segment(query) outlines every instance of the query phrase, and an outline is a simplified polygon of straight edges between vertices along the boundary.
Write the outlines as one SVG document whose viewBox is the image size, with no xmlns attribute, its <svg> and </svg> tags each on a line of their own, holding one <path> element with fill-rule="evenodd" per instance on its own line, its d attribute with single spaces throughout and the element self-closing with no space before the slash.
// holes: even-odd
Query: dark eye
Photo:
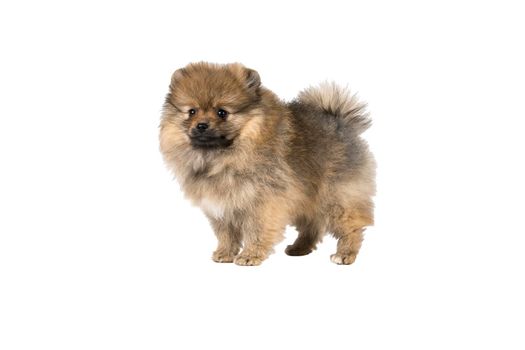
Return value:
<svg viewBox="0 0 525 350">
<path fill-rule="evenodd" d="M 218 117 L 223 118 L 225 118 L 228 114 L 228 112 L 222 109 L 219 109 L 217 112 Z"/>
<path fill-rule="evenodd" d="M 189 115 L 192 116 L 196 114 L 196 110 L 194 109 L 190 109 L 188 112 Z"/>
</svg>

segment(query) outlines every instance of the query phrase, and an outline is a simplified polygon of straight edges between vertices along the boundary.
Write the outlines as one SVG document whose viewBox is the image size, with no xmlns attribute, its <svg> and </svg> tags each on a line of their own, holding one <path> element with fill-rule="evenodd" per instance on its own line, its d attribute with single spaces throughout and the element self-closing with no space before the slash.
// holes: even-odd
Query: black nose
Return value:
<svg viewBox="0 0 525 350">
<path fill-rule="evenodd" d="M 201 132 L 204 132 L 209 127 L 208 123 L 198 123 L 196 127 L 197 130 Z"/>
</svg>

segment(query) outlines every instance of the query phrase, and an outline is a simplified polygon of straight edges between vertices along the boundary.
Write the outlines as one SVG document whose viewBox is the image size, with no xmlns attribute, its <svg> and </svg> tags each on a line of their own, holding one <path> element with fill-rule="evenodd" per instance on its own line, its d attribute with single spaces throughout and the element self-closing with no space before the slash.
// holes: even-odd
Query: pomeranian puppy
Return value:
<svg viewBox="0 0 525 350">
<path fill-rule="evenodd" d="M 216 262 L 233 262 L 239 265 L 260 265 L 273 251 L 273 246 L 282 240 L 286 225 L 295 225 L 299 237 L 285 249 L 286 254 L 293 256 L 306 255 L 313 251 L 328 231 L 338 240 L 336 253 L 331 256 L 331 261 L 337 264 L 350 264 L 354 262 L 361 246 L 364 228 L 373 224 L 373 204 L 372 197 L 375 193 L 375 163 L 366 143 L 359 135 L 371 125 L 365 105 L 345 89 L 334 84 L 326 83 L 302 91 L 294 101 L 286 103 L 262 85 L 258 72 L 237 63 L 223 65 L 202 62 L 191 64 L 174 72 L 163 109 L 160 127 L 160 148 L 166 163 L 175 175 L 187 198 L 202 209 L 209 220 L 218 240 L 218 245 L 211 258 Z"/>
</svg>

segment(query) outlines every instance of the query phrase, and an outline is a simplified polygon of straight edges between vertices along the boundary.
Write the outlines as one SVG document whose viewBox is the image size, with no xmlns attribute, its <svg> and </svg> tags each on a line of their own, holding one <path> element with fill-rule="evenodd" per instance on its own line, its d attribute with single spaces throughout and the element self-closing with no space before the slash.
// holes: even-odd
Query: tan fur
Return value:
<svg viewBox="0 0 525 350">
<path fill-rule="evenodd" d="M 338 239 L 337 251 L 330 259 L 337 264 L 351 264 L 360 250 L 363 228 L 373 224 L 373 204 L 371 198 L 375 191 L 374 177 L 375 163 L 365 144 L 357 135 L 369 124 L 363 105 L 345 91 L 333 85 L 307 90 L 300 95 L 295 105 L 282 102 L 271 92 L 260 85 L 259 74 L 239 64 L 221 65 L 197 63 L 176 71 L 173 75 L 160 126 L 160 148 L 166 163 L 175 174 L 186 196 L 196 205 L 201 207 L 211 223 L 218 240 L 218 246 L 212 257 L 215 262 L 234 262 L 239 265 L 258 265 L 268 257 L 276 243 L 282 240 L 286 225 L 295 225 L 300 233 L 296 242 L 285 250 L 290 255 L 304 255 L 311 252 L 328 230 Z M 230 144 L 223 146 L 199 148 L 192 143 L 198 123 L 205 123 L 210 127 L 206 131 Z M 225 119 L 217 116 L 219 108 L 229 113 Z M 189 109 L 194 109 L 196 113 L 189 115 Z"/>
</svg>

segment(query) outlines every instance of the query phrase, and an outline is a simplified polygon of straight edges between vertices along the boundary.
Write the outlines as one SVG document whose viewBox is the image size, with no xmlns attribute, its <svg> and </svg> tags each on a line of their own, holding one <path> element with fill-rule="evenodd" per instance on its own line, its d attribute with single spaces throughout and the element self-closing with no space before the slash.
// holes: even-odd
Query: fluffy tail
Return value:
<svg viewBox="0 0 525 350">
<path fill-rule="evenodd" d="M 310 87 L 301 92 L 298 97 L 298 101 L 307 104 L 315 106 L 327 113 L 343 120 L 343 122 L 350 130 L 356 134 L 360 134 L 369 128 L 371 124 L 368 111 L 366 109 L 366 103 L 360 102 L 356 95 L 351 93 L 347 88 L 341 87 L 334 83 L 325 82 L 316 87 Z"/>
</svg>

